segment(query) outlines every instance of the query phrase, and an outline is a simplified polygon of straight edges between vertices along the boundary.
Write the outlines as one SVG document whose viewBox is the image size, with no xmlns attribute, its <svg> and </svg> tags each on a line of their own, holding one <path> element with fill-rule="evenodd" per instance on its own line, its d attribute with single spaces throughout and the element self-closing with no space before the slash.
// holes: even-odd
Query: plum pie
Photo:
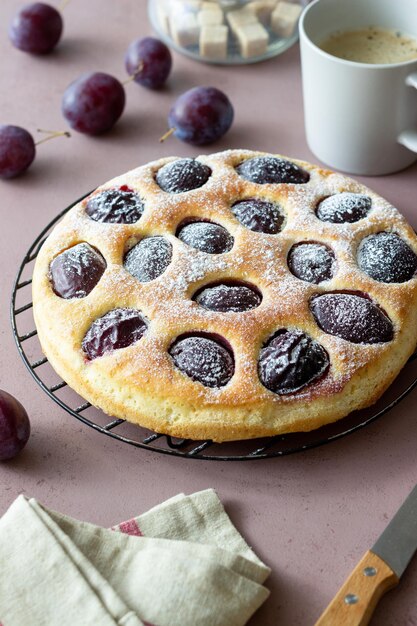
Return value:
<svg viewBox="0 0 417 626">
<path fill-rule="evenodd" d="M 58 374 L 82 396 L 108 414 L 171 436 L 219 441 L 251 438 L 314 429 L 375 402 L 392 382 L 415 349 L 417 341 L 417 237 L 398 210 L 368 188 L 343 175 L 298 160 L 257 152 L 235 150 L 194 158 L 166 158 L 135 169 L 104 184 L 71 209 L 49 235 L 37 258 L 33 279 L 34 315 L 43 351 Z"/>
</svg>

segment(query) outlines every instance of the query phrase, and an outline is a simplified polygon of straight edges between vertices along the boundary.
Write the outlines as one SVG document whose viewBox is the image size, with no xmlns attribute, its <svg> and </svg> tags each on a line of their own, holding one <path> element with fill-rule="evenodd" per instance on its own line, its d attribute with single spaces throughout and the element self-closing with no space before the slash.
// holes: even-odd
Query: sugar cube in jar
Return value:
<svg viewBox="0 0 417 626">
<path fill-rule="evenodd" d="M 154 28 L 162 39 L 169 45 L 179 51 L 198 60 L 215 63 L 228 64 L 245 64 L 263 60 L 281 53 L 295 43 L 298 37 L 298 21 L 303 8 L 308 0 L 149 0 L 149 13 Z"/>
</svg>

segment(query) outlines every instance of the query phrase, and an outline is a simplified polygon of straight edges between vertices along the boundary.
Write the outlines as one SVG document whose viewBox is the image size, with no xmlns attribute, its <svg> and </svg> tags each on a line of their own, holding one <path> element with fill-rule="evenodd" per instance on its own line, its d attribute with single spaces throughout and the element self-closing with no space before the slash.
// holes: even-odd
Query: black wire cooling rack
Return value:
<svg viewBox="0 0 417 626">
<path fill-rule="evenodd" d="M 11 319 L 13 331 L 19 353 L 30 373 L 46 394 L 71 415 L 97 431 L 127 444 L 165 454 L 187 458 L 230 461 L 262 459 L 283 456 L 313 448 L 341 438 L 362 428 L 386 413 L 403 399 L 417 384 L 417 352 L 409 361 L 393 384 L 377 403 L 369 409 L 358 411 L 335 423 L 307 433 L 295 433 L 262 439 L 222 443 L 216 443 L 209 440 L 201 441 L 177 439 L 141 428 L 120 419 L 112 419 L 86 401 L 77 394 L 55 373 L 41 349 L 32 313 L 31 289 L 33 266 L 40 249 L 52 228 L 81 198 L 61 212 L 38 236 L 26 254 L 19 268 L 13 289 L 11 305 Z"/>
</svg>

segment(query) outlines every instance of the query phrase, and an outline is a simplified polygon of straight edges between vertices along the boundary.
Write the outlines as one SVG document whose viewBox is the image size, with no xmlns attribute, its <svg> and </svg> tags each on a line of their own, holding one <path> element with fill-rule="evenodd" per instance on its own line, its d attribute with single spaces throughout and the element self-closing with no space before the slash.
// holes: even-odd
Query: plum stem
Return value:
<svg viewBox="0 0 417 626">
<path fill-rule="evenodd" d="M 171 127 L 159 140 L 160 143 L 164 142 L 167 139 L 177 130 L 175 127 Z"/>
<path fill-rule="evenodd" d="M 71 137 L 71 134 L 67 131 L 53 131 L 41 129 L 37 129 L 37 132 L 44 133 L 50 136 L 48 136 L 41 140 L 35 143 L 35 145 L 39 145 L 45 142 L 58 137 L 62 136 Z"/>
<path fill-rule="evenodd" d="M 62 0 L 64 1 L 60 4 L 59 8 L 59 12 L 60 11 L 62 12 L 71 0 Z"/>
<path fill-rule="evenodd" d="M 121 83 L 124 85 L 125 85 L 131 82 L 135 79 L 137 75 L 141 73 L 144 67 L 144 64 L 142 60 L 138 65 L 133 73 L 129 75 L 129 76 L 126 80 Z"/>
</svg>

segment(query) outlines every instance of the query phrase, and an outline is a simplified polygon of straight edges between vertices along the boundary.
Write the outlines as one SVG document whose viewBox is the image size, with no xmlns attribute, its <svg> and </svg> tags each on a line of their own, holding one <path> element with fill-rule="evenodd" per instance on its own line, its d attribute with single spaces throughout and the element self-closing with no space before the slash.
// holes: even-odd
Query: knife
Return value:
<svg viewBox="0 0 417 626">
<path fill-rule="evenodd" d="M 369 622 L 376 605 L 384 593 L 398 584 L 401 577 L 417 549 L 417 484 L 374 545 L 363 557 L 318 620 L 314 626 L 366 626 Z"/>
</svg>

